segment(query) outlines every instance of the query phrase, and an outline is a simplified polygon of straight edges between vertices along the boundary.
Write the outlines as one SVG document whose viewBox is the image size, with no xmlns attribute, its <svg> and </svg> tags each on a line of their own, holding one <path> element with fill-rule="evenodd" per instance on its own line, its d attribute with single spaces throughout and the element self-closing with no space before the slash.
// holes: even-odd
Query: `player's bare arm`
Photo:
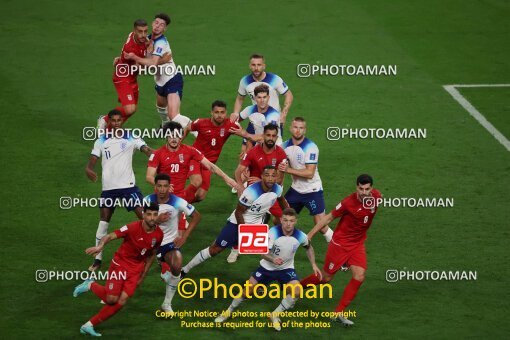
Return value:
<svg viewBox="0 0 510 340">
<path fill-rule="evenodd" d="M 146 275 L 150 269 L 156 257 L 156 251 L 154 250 L 152 250 L 152 254 L 146 259 L 144 269 L 138 281 L 138 285 L 140 285 L 143 281 Z"/>
<path fill-rule="evenodd" d="M 174 243 L 177 248 L 181 248 L 183 246 L 187 239 L 201 220 L 201 216 L 199 212 L 195 209 L 191 215 L 191 219 L 189 223 L 189 225 L 185 232 L 183 232 L 181 236 L 180 234 L 174 241 Z"/>
<path fill-rule="evenodd" d="M 309 244 L 306 248 L 305 246 L 307 256 L 314 272 L 317 277 L 321 280 L 322 278 L 322 274 L 320 269 L 317 265 L 315 261 L 315 258 L 314 249 L 311 243 L 309 243 Z"/>
<path fill-rule="evenodd" d="M 204 157 L 201 161 L 201 164 L 205 166 L 208 170 L 222 178 L 228 186 L 235 188 L 236 188 L 238 187 L 238 183 L 227 175 L 217 166 Z"/>
<path fill-rule="evenodd" d="M 155 184 L 154 179 L 156 175 L 157 171 L 157 168 L 151 167 L 147 167 L 146 176 L 146 181 L 150 184 L 154 186 Z"/>
<path fill-rule="evenodd" d="M 85 170 L 86 172 L 87 177 L 93 182 L 96 182 L 98 177 L 97 176 L 96 172 L 94 171 L 95 165 L 97 161 L 98 157 L 91 155 L 91 156 Z"/>
<path fill-rule="evenodd" d="M 241 164 L 239 164 L 235 171 L 234 175 L 236 180 L 237 184 L 242 186 L 243 184 L 242 174 L 246 171 L 247 167 Z"/>
<path fill-rule="evenodd" d="M 145 145 L 141 147 L 140 150 L 142 152 L 148 157 L 152 156 L 151 155 L 154 151 L 154 150 L 146 145 Z"/>
<path fill-rule="evenodd" d="M 318 221 L 318 222 L 307 235 L 309 241 L 311 241 L 315 234 L 320 230 L 326 226 L 335 219 L 334 218 L 332 214 L 333 213 L 329 213 L 326 215 Z"/>
<path fill-rule="evenodd" d="M 279 204 L 282 209 L 282 210 L 286 209 L 290 207 L 287 201 L 283 195 L 282 196 L 277 198 L 277 200 Z"/>
<path fill-rule="evenodd" d="M 248 207 L 245 206 L 239 203 L 238 203 L 234 214 L 238 225 L 243 224 L 245 223 L 243 214 L 245 213 Z"/>
<path fill-rule="evenodd" d="M 285 123 L 286 117 L 291 106 L 293 101 L 293 95 L 290 89 L 284 94 L 284 105 L 281 112 L 281 121 Z"/>
<path fill-rule="evenodd" d="M 245 97 L 238 94 L 235 101 L 233 112 L 230 117 L 230 118 L 232 122 L 236 122 L 239 118 L 239 113 L 241 110 L 243 102 Z"/>
<path fill-rule="evenodd" d="M 85 250 L 86 254 L 94 256 L 101 252 L 104 248 L 105 245 L 111 241 L 117 239 L 117 236 L 115 232 L 113 232 L 103 237 L 98 245 L 94 247 L 90 247 Z"/>
<path fill-rule="evenodd" d="M 307 179 L 311 179 L 314 177 L 317 165 L 315 164 L 307 164 L 305 165 L 305 169 L 294 169 L 290 167 L 289 168 L 288 162 L 282 162 L 278 167 L 279 172 L 284 172 L 289 174 Z"/>
<path fill-rule="evenodd" d="M 231 127 L 228 131 L 232 133 L 243 138 L 248 139 L 254 143 L 261 142 L 263 142 L 263 134 L 251 134 L 249 133 L 241 127 L 237 128 Z"/>
<path fill-rule="evenodd" d="M 137 64 L 142 65 L 148 66 L 152 66 L 160 64 L 159 62 L 162 57 L 155 55 L 151 55 L 150 57 L 142 58 L 131 52 L 127 53 L 125 51 L 123 57 L 128 60 L 134 60 Z"/>
</svg>

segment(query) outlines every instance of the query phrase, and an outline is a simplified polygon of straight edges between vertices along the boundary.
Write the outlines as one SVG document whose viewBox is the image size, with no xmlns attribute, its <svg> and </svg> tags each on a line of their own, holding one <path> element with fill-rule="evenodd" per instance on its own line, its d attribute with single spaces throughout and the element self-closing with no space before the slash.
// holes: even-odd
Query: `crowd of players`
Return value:
<svg viewBox="0 0 510 340">
<path fill-rule="evenodd" d="M 322 183 L 318 171 L 319 149 L 306 135 L 306 120 L 300 116 L 289 120 L 291 138 L 283 142 L 282 134 L 293 99 L 292 93 L 281 77 L 267 71 L 263 55 L 255 54 L 249 58 L 250 74 L 241 79 L 233 111 L 228 117 L 226 102 L 219 100 L 212 102 L 210 116 L 192 121 L 180 113 L 184 81 L 180 72 L 155 75 L 156 105 L 167 142 L 156 151 L 128 132 L 115 134 L 136 111 L 139 96 L 136 72 L 120 74 L 118 65 L 164 65 L 169 69 L 177 70 L 169 43 L 164 35 L 170 22 L 168 14 L 160 13 L 154 17 L 150 36 L 146 20 L 136 20 L 119 57 L 115 58 L 113 81 L 121 105 L 99 118 L 98 129 L 105 132 L 95 142 L 86 170 L 89 180 L 96 181 L 98 177 L 94 169 L 97 160 L 101 158 L 102 198 L 128 199 L 127 210 L 135 212 L 138 220 L 108 234 L 109 225 L 115 206 L 100 206 L 100 219 L 96 234 L 96 246 L 86 249 L 86 253 L 95 257 L 89 271 L 101 268 L 103 248 L 112 240 L 123 237 L 123 243 L 115 253 L 109 267 L 109 277 L 104 286 L 88 279 L 74 289 L 74 297 L 90 290 L 106 305 L 79 329 L 82 333 L 100 337 L 94 327 L 119 311 L 140 285 L 156 258 L 161 266 L 161 276 L 167 287 L 161 310 L 172 312 L 172 301 L 180 280 L 195 267 L 228 248 L 233 248 L 226 261 L 233 264 L 238 258 L 238 224 L 257 224 L 274 222 L 269 232 L 269 253 L 263 256 L 259 266 L 249 278 L 251 284 L 277 282 L 291 286 L 295 294 L 287 293 L 270 318 L 274 329 L 281 330 L 279 313 L 294 307 L 301 288 L 330 281 L 338 270 L 351 270 L 352 276 L 335 311 L 343 312 L 357 293 L 367 267 L 364 240 L 378 207 L 362 205 L 365 197 L 381 197 L 367 174 L 357 176 L 355 192 L 340 202 L 332 212 L 326 214 Z M 184 266 L 181 250 L 202 217 L 193 204 L 205 199 L 209 190 L 212 174 L 219 176 L 239 197 L 237 205 L 214 242 L 199 252 Z M 241 157 L 233 179 L 215 165 L 225 143 L 231 135 L 242 137 Z M 144 198 L 136 184 L 131 162 L 135 150 L 140 150 L 149 157 L 145 180 L 154 186 L 154 193 Z M 304 247 L 313 270 L 311 275 L 300 281 L 294 269 L 294 255 L 299 246 Z M 318 232 L 322 233 L 328 246 L 323 268 L 317 266 L 311 240 Z M 308 234 L 296 227 L 298 215 L 305 206 L 313 218 L 314 226 Z M 248 292 L 242 298 L 234 299 L 228 309 L 230 313 L 239 306 Z M 290 175 L 292 183 L 284 195 L 283 182 L 286 173 Z M 340 313 L 333 319 L 345 325 L 354 324 Z M 193 134 L 195 139 L 192 146 L 182 143 L 188 134 Z M 337 218 L 341 218 L 334 232 L 327 225 Z M 246 95 L 250 97 L 252 104 L 241 110 Z M 229 318 L 229 313 L 224 313 L 214 321 L 223 322 Z M 240 124 L 243 120 L 250 121 L 244 130 Z M 284 97 L 284 106 L 280 107 L 279 96 Z"/>
</svg>

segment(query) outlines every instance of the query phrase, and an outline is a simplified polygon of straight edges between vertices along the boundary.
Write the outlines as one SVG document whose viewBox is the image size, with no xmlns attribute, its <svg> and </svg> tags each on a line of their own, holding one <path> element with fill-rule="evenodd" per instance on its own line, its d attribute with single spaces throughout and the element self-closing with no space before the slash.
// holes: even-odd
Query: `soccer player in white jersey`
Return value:
<svg viewBox="0 0 510 340">
<path fill-rule="evenodd" d="M 273 124 L 279 127 L 281 126 L 281 115 L 279 111 L 269 105 L 270 95 L 269 87 L 263 83 L 254 88 L 254 93 L 256 104 L 247 107 L 239 114 L 239 121 L 249 119 L 250 123 L 253 127 L 255 140 L 259 142 L 263 141 L 264 125 Z M 282 142 L 281 133 L 281 129 L 279 129 L 279 137 L 276 143 L 277 145 L 281 146 Z M 253 142 L 249 141 L 246 150 L 247 151 L 253 146 Z"/>
<path fill-rule="evenodd" d="M 317 224 L 319 220 L 325 216 L 325 204 L 322 184 L 318 169 L 319 150 L 316 144 L 305 136 L 306 132 L 306 120 L 301 117 L 297 117 L 292 120 L 290 130 L 292 137 L 283 143 L 282 147 L 287 155 L 288 162 L 283 162 L 278 166 L 279 171 L 290 174 L 292 178 L 292 184 L 285 195 L 285 197 L 291 207 L 299 214 L 304 206 L 308 209 L 314 220 L 314 224 Z M 327 242 L 331 241 L 333 231 L 327 226 L 320 230 Z"/>
<path fill-rule="evenodd" d="M 245 300 L 247 295 L 251 296 L 257 284 L 268 284 L 275 280 L 286 288 L 285 296 L 277 308 L 271 314 L 270 319 L 275 330 L 280 331 L 281 325 L 280 314 L 294 307 L 296 300 L 300 296 L 302 288 L 294 268 L 294 256 L 299 246 L 303 246 L 306 250 L 307 256 L 316 275 L 321 275 L 320 270 L 316 264 L 315 259 L 314 250 L 305 233 L 295 227 L 297 220 L 297 213 L 293 208 L 288 208 L 283 211 L 282 224 L 272 227 L 269 231 L 269 253 L 262 256 L 259 267 L 254 271 L 249 279 L 249 285 L 247 291 L 239 298 L 234 299 L 226 311 L 214 320 L 219 323 L 226 321 L 234 310 Z"/>
<path fill-rule="evenodd" d="M 229 247 L 238 246 L 238 225 L 247 223 L 250 224 L 262 224 L 266 214 L 277 200 L 282 209 L 289 208 L 288 204 L 282 195 L 283 187 L 276 183 L 277 177 L 277 169 L 273 166 L 265 166 L 262 176 L 262 180 L 247 187 L 239 199 L 236 209 L 227 220 L 226 224 L 212 245 L 200 251 L 182 270 L 182 276 L 186 275 L 190 270 L 208 259 L 217 255 Z"/>
<path fill-rule="evenodd" d="M 177 196 L 170 193 L 170 177 L 166 174 L 161 173 L 155 176 L 155 187 L 156 193 L 150 195 L 145 198 L 146 201 L 159 203 L 159 213 L 158 224 L 164 233 L 164 237 L 160 247 L 157 253 L 157 257 L 161 264 L 162 268 L 161 277 L 166 284 L 166 293 L 164 301 L 161 308 L 166 312 L 173 312 L 171 304 L 179 283 L 182 264 L 182 255 L 180 249 L 184 244 L 194 229 L 201 219 L 199 212 L 190 204 L 185 200 Z M 178 229 L 179 220 L 182 213 L 191 217 L 188 228 L 184 231 Z"/>
<path fill-rule="evenodd" d="M 155 88 L 157 94 L 156 99 L 157 110 L 162 120 L 162 124 L 168 121 L 177 121 L 184 129 L 192 122 L 188 117 L 180 115 L 180 108 L 183 92 L 183 78 L 181 73 L 177 71 L 177 68 L 173 58 L 173 54 L 168 41 L 164 34 L 171 21 L 170 17 L 166 13 L 161 13 L 156 15 L 152 24 L 152 33 L 149 38 L 153 41 L 153 50 L 151 55 L 146 58 L 142 58 L 132 53 L 123 54 L 127 60 L 135 60 L 138 64 L 149 66 L 158 65 L 158 61 L 168 52 L 171 56 L 170 61 L 158 66 L 158 72 L 154 77 L 156 85 Z"/>
<path fill-rule="evenodd" d="M 108 226 L 115 209 L 116 202 L 120 200 L 128 211 L 134 211 L 139 219 L 143 218 L 142 209 L 143 201 L 143 197 L 139 189 L 135 184 L 135 176 L 132 167 L 132 160 L 135 149 L 138 149 L 150 157 L 153 150 L 147 146 L 143 140 L 139 138 L 135 138 L 128 132 L 122 129 L 123 120 L 121 112 L 114 109 L 108 113 L 109 121 L 109 127 L 106 132 L 96 140 L 88 163 L 86 167 L 86 175 L 91 181 L 96 182 L 98 177 L 94 169 L 97 160 L 102 156 L 102 190 L 100 204 L 100 219 L 96 235 L 96 245 L 98 245 L 102 237 L 108 234 Z M 89 268 L 92 272 L 101 266 L 102 256 L 102 251 L 95 258 L 94 262 Z"/>
</svg>

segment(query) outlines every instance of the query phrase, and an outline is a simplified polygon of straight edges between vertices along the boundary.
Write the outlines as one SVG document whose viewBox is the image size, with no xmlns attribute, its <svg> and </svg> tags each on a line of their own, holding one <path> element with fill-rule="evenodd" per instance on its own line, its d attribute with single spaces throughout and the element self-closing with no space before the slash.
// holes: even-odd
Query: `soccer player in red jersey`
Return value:
<svg viewBox="0 0 510 340">
<path fill-rule="evenodd" d="M 338 321 L 348 327 L 354 323 L 345 318 L 342 313 L 354 298 L 364 280 L 367 267 L 367 261 L 364 241 L 368 230 L 377 211 L 377 200 L 381 197 L 381 193 L 373 187 L 373 178 L 365 173 L 357 177 L 357 187 L 355 192 L 344 199 L 337 205 L 335 209 L 321 219 L 307 235 L 310 242 L 316 233 L 335 219 L 340 218 L 328 247 L 322 272 L 322 280 L 313 274 L 301 281 L 302 286 L 306 288 L 310 284 L 315 285 L 328 282 L 332 280 L 337 271 L 341 269 L 342 265 L 347 264 L 352 273 L 352 278 L 346 287 L 340 300 L 335 310 L 339 315 L 333 321 Z"/>
<path fill-rule="evenodd" d="M 124 121 L 126 121 L 129 117 L 135 113 L 137 107 L 139 92 L 137 80 L 138 73 L 132 67 L 137 62 L 125 58 L 124 54 L 132 53 L 142 58 L 146 56 L 147 49 L 152 49 L 151 41 L 148 38 L 148 25 L 146 21 L 142 19 L 138 19 L 134 23 L 133 31 L 129 35 L 122 49 L 120 57 L 114 58 L 114 66 L 115 68 L 112 79 L 118 96 L 118 101 L 122 104 L 114 109 L 121 112 Z M 106 115 L 98 118 L 98 129 L 106 129 L 109 117 Z M 159 63 L 161 64 L 170 60 L 171 55 L 167 54 Z"/>
<path fill-rule="evenodd" d="M 99 245 L 85 249 L 86 253 L 93 256 L 102 251 L 105 245 L 111 241 L 120 238 L 125 239 L 114 255 L 108 273 L 108 279 L 103 287 L 92 280 L 87 280 L 76 287 L 73 293 L 74 297 L 90 290 L 107 304 L 103 308 L 80 328 L 80 333 L 95 336 L 102 336 L 94 330 L 95 326 L 105 321 L 120 310 L 134 293 L 137 287 L 143 280 L 154 260 L 156 253 L 163 239 L 163 232 L 157 224 L 159 205 L 154 202 L 144 207 L 143 220 L 130 223 L 117 230 L 103 237 Z"/>
<path fill-rule="evenodd" d="M 198 150 L 203 153 L 206 158 L 212 163 L 216 164 L 224 145 L 230 136 L 233 134 L 249 139 L 254 137 L 240 127 L 238 123 L 232 122 L 227 118 L 226 103 L 220 100 L 217 100 L 212 103 L 211 110 L 211 118 L 199 118 L 185 128 L 185 134 L 194 131 L 198 133 L 197 137 L 193 145 Z M 198 202 L 205 199 L 210 186 L 211 175 L 211 171 L 204 166 L 194 162 L 193 169 L 188 176 L 200 175 L 202 183 L 196 192 L 194 201 Z M 190 186 L 194 185 L 192 180 Z M 193 190 L 193 187 L 188 189 L 186 190 Z M 188 200 L 189 203 L 194 202 Z"/>
<path fill-rule="evenodd" d="M 264 140 L 263 144 L 258 144 L 247 152 L 243 157 L 235 172 L 235 175 L 238 187 L 243 188 L 243 181 L 242 174 L 248 169 L 250 173 L 250 177 L 248 177 L 248 184 L 250 185 L 261 180 L 264 167 L 271 165 L 277 168 L 283 162 L 287 162 L 287 157 L 285 152 L 281 147 L 276 145 L 278 137 L 278 126 L 274 124 L 269 124 L 264 127 L 264 132 L 263 136 Z M 282 210 L 279 204 L 275 203 L 269 211 L 275 218 L 274 224 L 280 224 L 280 219 L 282 216 Z M 233 247 L 227 259 L 228 263 L 235 263 L 239 254 L 237 248 Z M 281 185 L 283 184 L 284 173 L 278 171 L 277 183 Z M 242 195 L 242 189 L 238 191 L 238 195 Z"/>
</svg>

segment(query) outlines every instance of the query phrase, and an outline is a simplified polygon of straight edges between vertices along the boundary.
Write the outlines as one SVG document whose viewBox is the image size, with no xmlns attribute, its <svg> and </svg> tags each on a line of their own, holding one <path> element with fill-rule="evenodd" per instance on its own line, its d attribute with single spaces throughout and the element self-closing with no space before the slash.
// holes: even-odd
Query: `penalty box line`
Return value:
<svg viewBox="0 0 510 340">
<path fill-rule="evenodd" d="M 510 153 L 510 141 L 485 118 L 465 97 L 461 95 L 457 88 L 465 88 L 488 87 L 510 87 L 510 84 L 460 84 L 456 85 L 444 85 L 443 88 L 475 119 L 492 135 L 496 138 L 500 144 L 502 144 Z"/>
</svg>

